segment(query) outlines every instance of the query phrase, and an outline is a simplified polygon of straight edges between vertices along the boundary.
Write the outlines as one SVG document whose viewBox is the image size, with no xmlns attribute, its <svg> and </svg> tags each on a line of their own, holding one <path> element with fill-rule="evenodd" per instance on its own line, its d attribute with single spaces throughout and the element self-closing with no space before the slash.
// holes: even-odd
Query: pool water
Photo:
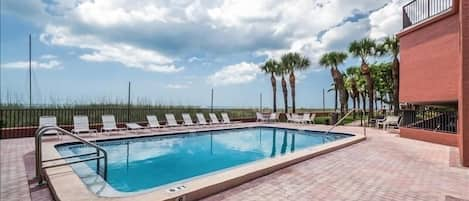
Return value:
<svg viewBox="0 0 469 201">
<path fill-rule="evenodd" d="M 306 148 L 315 146 L 350 136 L 345 134 L 332 134 L 326 135 L 322 132 L 303 131 L 279 128 L 261 127 L 200 132 L 185 134 L 124 139 L 98 142 L 108 153 L 108 174 L 107 182 L 114 190 L 122 192 L 136 192 L 146 190 L 167 184 L 195 177 L 263 159 L 278 156 Z M 92 152 L 95 150 L 81 144 L 57 145 L 57 150 L 64 156 L 75 154 L 83 154 Z M 86 176 L 84 169 L 96 170 L 96 161 L 86 162 L 86 169 L 77 165 L 72 166 L 75 172 L 84 180 Z"/>
</svg>

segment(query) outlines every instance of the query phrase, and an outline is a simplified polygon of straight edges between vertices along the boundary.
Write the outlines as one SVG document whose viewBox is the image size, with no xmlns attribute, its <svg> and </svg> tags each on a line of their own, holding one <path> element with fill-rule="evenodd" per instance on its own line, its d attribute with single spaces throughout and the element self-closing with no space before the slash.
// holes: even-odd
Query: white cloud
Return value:
<svg viewBox="0 0 469 201">
<path fill-rule="evenodd" d="M 202 61 L 202 59 L 197 57 L 192 57 L 188 59 L 189 64 L 190 63 Z"/>
<path fill-rule="evenodd" d="M 40 59 L 45 60 L 56 59 L 57 57 L 57 56 L 49 54 L 43 54 L 45 55 L 41 55 L 40 58 Z"/>
<path fill-rule="evenodd" d="M 256 79 L 257 75 L 261 72 L 257 64 L 251 63 L 242 62 L 242 63 L 226 66 L 221 69 L 208 77 L 208 82 L 214 85 L 231 85 L 242 84 L 250 82 Z"/>
<path fill-rule="evenodd" d="M 190 87 L 190 85 L 188 84 L 170 84 L 166 85 L 166 88 L 171 89 L 186 89 Z"/>
<path fill-rule="evenodd" d="M 389 35 L 393 35 L 397 33 L 402 27 L 402 7 L 406 1 L 400 0 L 394 0 L 389 3 L 384 7 L 374 12 L 369 15 L 370 23 L 371 26 L 370 37 L 377 39 L 379 39 Z"/>
<path fill-rule="evenodd" d="M 203 58 L 221 58 L 233 63 L 250 60 L 246 57 L 240 58 L 232 55 L 252 55 L 276 58 L 288 51 L 298 51 L 308 56 L 315 68 L 319 56 L 326 51 L 335 50 L 345 50 L 351 39 L 367 36 L 377 38 L 397 32 L 400 28 L 400 11 L 403 0 L 362 0 L 358 1 L 340 0 L 302 0 L 292 1 L 258 0 L 254 1 L 228 0 L 207 1 L 203 0 L 185 1 L 143 0 L 138 1 L 124 0 L 102 0 L 98 1 L 88 0 L 69 0 L 46 6 L 37 6 L 36 10 L 45 7 L 61 15 L 50 15 L 51 20 L 47 20 L 44 33 L 41 37 L 48 44 L 73 47 L 90 50 L 90 52 L 78 55 L 83 60 L 97 62 L 118 62 L 129 67 L 158 72 L 177 72 L 184 69 L 175 65 L 177 58 L 191 58 L 183 62 L 192 63 L 198 61 L 194 55 L 203 55 Z M 20 5 L 11 0 L 7 7 L 20 12 Z M 9 6 L 14 3 L 17 7 Z"/>
<path fill-rule="evenodd" d="M 85 61 L 102 62 L 118 62 L 128 67 L 142 69 L 148 71 L 167 73 L 180 72 L 184 67 L 177 67 L 173 64 L 174 60 L 155 51 L 141 48 L 123 43 L 106 43 L 91 35 L 74 35 L 67 27 L 63 27 L 48 25 L 45 30 L 45 32 L 40 35 L 40 40 L 46 44 L 74 47 L 90 50 L 94 52 L 81 55 L 80 58 Z"/>
<path fill-rule="evenodd" d="M 161 22 L 166 23 L 172 20 L 176 21 L 175 19 L 171 19 L 169 15 L 169 8 L 160 7 L 156 4 L 140 3 L 133 1 L 129 2 L 123 1 L 101 0 L 99 1 L 85 1 L 77 6 L 74 13 L 79 19 L 86 23 L 99 25 L 100 26 L 112 26 L 122 24 L 129 24 L 141 22 Z"/>
<path fill-rule="evenodd" d="M 61 62 L 57 60 L 51 60 L 43 62 L 33 61 L 35 60 L 31 61 L 31 67 L 34 69 L 50 69 L 59 68 L 61 64 Z M 29 61 L 17 61 L 15 62 L 11 62 L 2 64 L 2 66 L 5 68 L 20 69 L 25 69 L 29 68 Z"/>
</svg>

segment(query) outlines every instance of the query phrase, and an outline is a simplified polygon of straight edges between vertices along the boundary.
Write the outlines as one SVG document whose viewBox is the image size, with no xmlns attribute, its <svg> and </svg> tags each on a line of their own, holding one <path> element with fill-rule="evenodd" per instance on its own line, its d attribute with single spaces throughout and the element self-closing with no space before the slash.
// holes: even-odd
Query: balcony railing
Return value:
<svg viewBox="0 0 469 201">
<path fill-rule="evenodd" d="M 401 127 L 420 129 L 428 130 L 438 132 L 448 133 L 455 134 L 457 131 L 457 111 L 444 111 L 432 109 L 428 109 L 426 110 L 406 110 L 402 111 L 402 118 Z"/>
<path fill-rule="evenodd" d="M 406 4 L 403 8 L 403 27 L 404 29 L 408 27 L 419 23 L 423 21 L 439 14 L 445 12 L 449 10 L 453 7 L 453 0 L 414 0 Z"/>
</svg>

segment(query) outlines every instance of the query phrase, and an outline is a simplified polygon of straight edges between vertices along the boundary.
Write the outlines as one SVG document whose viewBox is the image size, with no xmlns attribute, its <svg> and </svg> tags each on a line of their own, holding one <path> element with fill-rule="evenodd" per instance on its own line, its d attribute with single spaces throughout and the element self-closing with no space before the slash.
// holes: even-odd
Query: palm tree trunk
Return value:
<svg viewBox="0 0 469 201">
<path fill-rule="evenodd" d="M 368 110 L 369 114 L 368 117 L 371 118 L 375 117 L 374 116 L 374 85 L 373 80 L 370 73 L 369 73 L 364 76 L 366 76 L 368 92 L 369 112 Z"/>
<path fill-rule="evenodd" d="M 288 113 L 288 95 L 287 84 L 285 79 L 283 75 L 282 76 L 282 88 L 284 100 L 284 103 L 285 113 Z"/>
<path fill-rule="evenodd" d="M 357 101 L 357 109 L 360 110 L 361 109 L 360 104 L 360 93 L 358 93 L 356 97 Z"/>
<path fill-rule="evenodd" d="M 295 80 L 295 76 L 293 72 L 291 72 L 289 78 L 290 85 L 291 89 L 292 107 L 292 112 L 295 113 L 296 111 L 296 107 L 295 102 L 296 104 L 295 95 L 295 91 L 296 85 Z"/>
<path fill-rule="evenodd" d="M 376 89 L 374 92 L 374 97 L 375 111 L 378 112 L 378 97 Z"/>
<path fill-rule="evenodd" d="M 277 99 L 276 92 L 276 80 L 273 72 L 271 75 L 271 79 L 273 94 L 273 112 L 275 113 L 277 110 L 276 97 Z"/>
<path fill-rule="evenodd" d="M 395 115 L 397 116 L 399 113 L 399 68 L 400 64 L 398 59 L 399 58 L 395 57 L 393 63 L 392 73 L 393 75 L 393 89 L 394 87 L 393 96 L 394 114 Z"/>
<path fill-rule="evenodd" d="M 365 92 L 362 92 L 361 94 L 363 107 L 362 107 L 366 114 L 366 96 Z"/>
<path fill-rule="evenodd" d="M 352 97 L 353 103 L 353 107 L 354 111 L 353 112 L 353 119 L 357 118 L 356 117 L 356 108 L 357 110 L 356 105 L 356 98 L 354 97 Z"/>
<path fill-rule="evenodd" d="M 336 83 L 334 86 L 335 98 L 335 100 L 334 111 L 337 112 L 338 106 L 338 91 Z"/>
<path fill-rule="evenodd" d="M 334 76 L 335 82 L 339 92 L 340 100 L 340 112 L 342 118 L 345 114 L 347 105 L 348 98 L 348 95 L 344 85 L 344 82 L 342 73 L 334 68 Z"/>
</svg>

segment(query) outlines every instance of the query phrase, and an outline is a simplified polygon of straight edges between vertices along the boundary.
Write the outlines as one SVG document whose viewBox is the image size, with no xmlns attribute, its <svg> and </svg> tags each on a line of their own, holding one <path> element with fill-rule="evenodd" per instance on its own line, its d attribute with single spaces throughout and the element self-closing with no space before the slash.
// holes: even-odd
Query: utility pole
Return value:
<svg viewBox="0 0 469 201">
<path fill-rule="evenodd" d="M 210 111 L 213 112 L 213 104 L 214 94 L 214 90 L 212 87 L 211 92 L 211 107 Z"/>
<path fill-rule="evenodd" d="M 322 100 L 323 104 L 323 112 L 325 112 L 325 90 L 323 87 L 323 94 L 322 92 L 323 98 L 323 102 Z"/>
<path fill-rule="evenodd" d="M 131 83 L 129 80 L 128 87 L 128 97 L 127 112 L 127 122 L 130 122 L 130 112 L 131 96 Z"/>
<path fill-rule="evenodd" d="M 32 106 L 32 68 L 31 51 L 31 34 L 29 34 L 29 108 L 33 107 Z"/>
</svg>

